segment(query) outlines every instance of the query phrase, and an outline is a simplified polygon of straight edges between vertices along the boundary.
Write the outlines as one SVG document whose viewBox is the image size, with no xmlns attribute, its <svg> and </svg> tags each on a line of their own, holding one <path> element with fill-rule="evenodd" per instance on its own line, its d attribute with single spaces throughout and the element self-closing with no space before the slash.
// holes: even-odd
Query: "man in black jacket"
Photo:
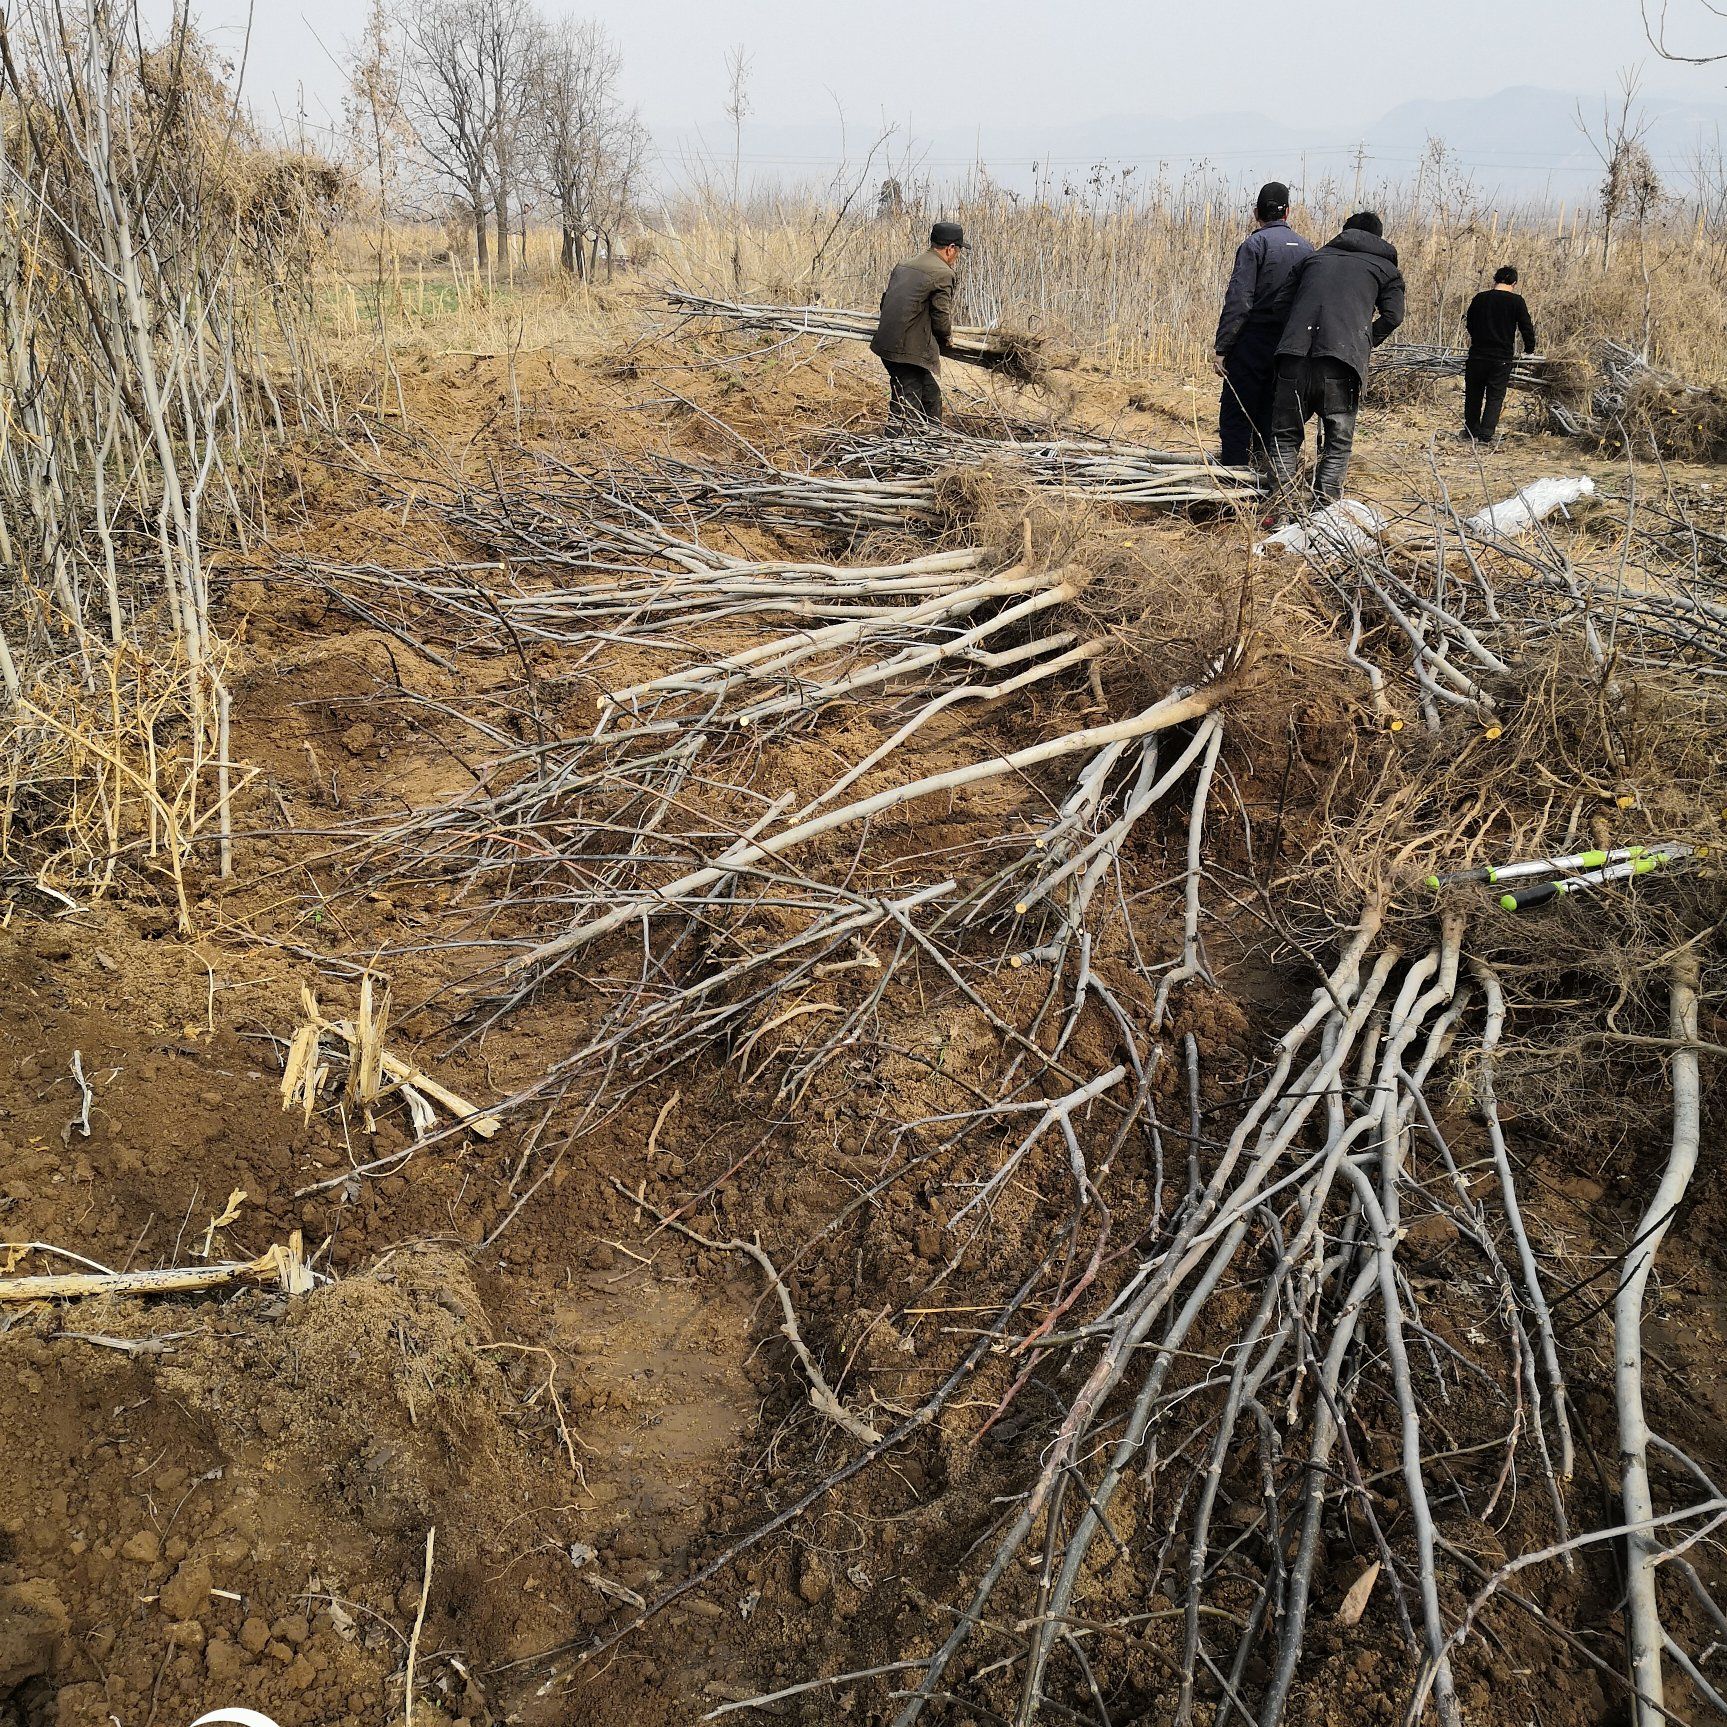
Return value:
<svg viewBox="0 0 1727 1727">
<path fill-rule="evenodd" d="M 1340 498 L 1352 449 L 1359 398 L 1371 351 L 1403 322 L 1406 290 L 1394 247 L 1384 239 L 1380 218 L 1370 211 L 1348 217 L 1340 234 L 1298 266 L 1288 318 L 1277 350 L 1278 366 L 1272 413 L 1272 471 L 1284 498 L 1295 498 L 1306 420 L 1317 415 L 1320 422 L 1314 492 L 1323 503 Z"/>
<path fill-rule="evenodd" d="M 1526 354 L 1536 351 L 1536 332 L 1525 300 L 1516 290 L 1518 271 L 1508 264 L 1495 271 L 1493 288 L 1481 291 L 1472 299 L 1466 314 L 1466 327 L 1471 341 L 1465 364 L 1465 437 L 1490 443 L 1495 435 L 1514 361 L 1516 340 L 1520 333 Z"/>
<path fill-rule="evenodd" d="M 881 301 L 878 329 L 870 347 L 883 363 L 890 380 L 889 431 L 913 431 L 942 421 L 942 397 L 938 377 L 941 355 L 952 338 L 951 305 L 957 259 L 966 245 L 960 225 L 941 221 L 932 226 L 929 249 L 894 268 Z"/>
<path fill-rule="evenodd" d="M 1314 248 L 1288 225 L 1289 188 L 1273 181 L 1260 188 L 1255 207 L 1255 230 L 1238 246 L 1214 341 L 1213 369 L 1224 379 L 1218 415 L 1222 463 L 1234 467 L 1264 464 L 1269 443 L 1277 347 L 1288 310 L 1294 271 Z"/>
</svg>

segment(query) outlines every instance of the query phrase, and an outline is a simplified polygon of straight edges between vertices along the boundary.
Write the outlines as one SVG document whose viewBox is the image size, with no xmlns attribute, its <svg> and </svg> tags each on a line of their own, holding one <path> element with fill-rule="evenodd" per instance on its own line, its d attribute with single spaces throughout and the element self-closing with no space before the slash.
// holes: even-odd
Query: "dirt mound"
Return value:
<svg viewBox="0 0 1727 1727">
<path fill-rule="evenodd" d="M 534 1474 L 500 1412 L 515 1401 L 498 1364 L 480 1355 L 490 1329 L 464 1262 L 446 1249 L 405 1251 L 377 1270 L 299 1298 L 245 1293 L 215 1309 L 198 1302 L 88 1301 L 69 1314 L 33 1313 L 13 1324 L 6 1344 L 15 1375 L 4 1423 L 16 1436 L 0 1510 L 14 1562 L 39 1609 L 21 1619 L 13 1684 L 42 1679 L 59 1686 L 59 1723 L 140 1718 L 153 1707 L 179 1717 L 238 1700 L 288 1719 L 369 1720 L 398 1655 L 415 1555 L 427 1523 L 437 1524 L 457 1574 L 495 1558 L 489 1543 Z M 79 1636 L 47 1649 L 49 1627 L 65 1618 L 75 1603 Z"/>
<path fill-rule="evenodd" d="M 162 906 L 137 900 L 54 922 L 16 911 L 0 936 L 0 1210 L 13 1273 L 69 1269 L 66 1259 L 21 1245 L 41 1241 L 115 1269 L 247 1256 L 299 1227 L 316 1266 L 356 1273 L 296 1298 L 255 1291 L 0 1309 L 0 1590 L 0 1720 L 104 1727 L 108 1719 L 182 1721 L 223 1703 L 260 1707 L 286 1726 L 384 1720 L 399 1709 L 406 1640 L 419 1604 L 427 1529 L 439 1531 L 420 1665 L 422 1697 L 444 1697 L 450 1721 L 498 1719 L 484 1671 L 629 1610 L 592 1581 L 644 1589 L 717 1518 L 756 1391 L 744 1374 L 753 1290 L 695 1289 L 684 1263 L 652 1268 L 598 1240 L 629 1230 L 601 1179 L 575 1158 L 497 1249 L 475 1252 L 500 1219 L 491 1169 L 459 1145 L 419 1156 L 404 1175 L 324 1186 L 354 1159 L 403 1148 L 406 1119 L 383 1108 L 369 1137 L 362 1122 L 281 1111 L 271 1039 L 291 1028 L 306 962 L 276 951 L 177 940 Z M 630 1681 L 619 1719 L 656 1719 L 652 1681 Z M 620 1151 L 636 1154 L 651 1121 L 629 1124 Z M 209 1228 L 235 1189 L 247 1194 L 226 1226 Z M 281 876 L 264 874 L 260 894 L 279 898 Z"/>
</svg>

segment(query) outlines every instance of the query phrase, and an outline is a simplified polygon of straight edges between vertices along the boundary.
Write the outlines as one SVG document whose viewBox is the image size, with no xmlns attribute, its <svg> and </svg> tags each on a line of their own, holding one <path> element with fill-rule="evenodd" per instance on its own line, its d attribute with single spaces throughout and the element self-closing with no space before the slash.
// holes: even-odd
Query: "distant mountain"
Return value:
<svg viewBox="0 0 1727 1727">
<path fill-rule="evenodd" d="M 1592 190 L 1604 170 L 1595 146 L 1602 144 L 1604 120 L 1617 116 L 1618 100 L 1519 86 L 1486 98 L 1409 102 L 1396 107 L 1365 130 L 1369 156 L 1408 162 L 1420 155 L 1430 138 L 1441 138 L 1485 188 L 1500 185 L 1525 193 L 1552 184 L 1557 196 Z M 1664 178 L 1675 191 L 1688 189 L 1699 151 L 1727 145 L 1727 103 L 1654 96 L 1640 99 L 1634 111 L 1646 128 L 1644 141 Z"/>
<path fill-rule="evenodd" d="M 1603 170 L 1578 118 L 1600 137 L 1603 99 L 1536 87 L 1514 87 L 1486 97 L 1406 102 L 1358 128 L 1300 126 L 1254 112 L 1183 116 L 1114 115 L 1061 125 L 991 124 L 964 132 L 949 126 L 899 128 L 888 149 L 898 172 L 902 164 L 937 181 L 952 181 L 980 165 L 1001 183 L 1022 191 L 1039 181 L 1083 183 L 1095 168 L 1111 176 L 1131 167 L 1141 183 L 1162 175 L 1173 183 L 1203 173 L 1246 191 L 1266 179 L 1351 182 L 1359 171 L 1363 187 L 1411 180 L 1434 138 L 1443 141 L 1450 159 L 1483 198 L 1576 200 L 1591 196 Z M 746 124 L 743 151 L 749 173 L 759 180 L 825 180 L 845 160 L 859 166 L 879 128 L 852 119 L 842 150 L 839 126 Z M 1698 152 L 1727 151 L 1727 103 L 1657 95 L 1639 100 L 1647 147 L 1673 190 L 1689 191 Z M 717 124 L 703 130 L 676 126 L 657 132 L 663 161 L 674 178 L 680 163 L 703 157 L 729 159 L 729 134 Z"/>
</svg>

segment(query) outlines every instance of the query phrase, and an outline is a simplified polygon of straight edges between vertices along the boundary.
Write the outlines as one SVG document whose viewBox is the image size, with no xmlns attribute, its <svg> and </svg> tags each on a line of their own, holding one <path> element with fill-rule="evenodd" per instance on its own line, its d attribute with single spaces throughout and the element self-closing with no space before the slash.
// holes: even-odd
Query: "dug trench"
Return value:
<svg viewBox="0 0 1727 1727">
<path fill-rule="evenodd" d="M 260 767 L 233 883 L 202 878 L 191 937 L 146 874 L 72 916 L 22 890 L 0 932 L 0 1210 L 10 1270 L 82 1269 L 23 1246 L 41 1242 L 112 1270 L 250 1259 L 299 1231 L 320 1283 L 303 1294 L 244 1284 L 194 1296 L 96 1297 L 0 1309 L 0 1718 L 24 1727 L 154 1727 L 241 1702 L 290 1727 L 400 1720 L 430 1722 L 685 1722 L 750 1697 L 857 1670 L 887 1669 L 863 1688 L 811 1689 L 765 1705 L 780 1720 L 891 1719 L 896 1667 L 947 1634 L 975 1548 L 1015 1505 L 1064 1388 L 1002 1348 L 939 1416 L 790 1515 L 862 1447 L 817 1408 L 764 1268 L 740 1244 L 762 1246 L 841 1405 L 885 1431 L 913 1415 L 1059 1235 L 1065 1209 L 1053 1179 L 1008 1183 L 992 1209 L 958 1218 L 974 1174 L 923 1125 L 961 1109 L 1043 987 L 1032 969 L 1002 971 L 981 1003 L 896 987 L 880 1008 L 886 1032 L 788 1097 L 750 1041 L 699 1054 L 584 1120 L 584 1097 L 535 1098 L 490 1139 L 450 1128 L 420 1145 L 403 1102 L 284 1111 L 278 1083 L 307 985 L 332 1017 L 355 1011 L 359 976 L 385 953 L 396 1013 L 388 1042 L 482 1107 L 532 1089 L 597 1020 L 599 983 L 573 971 L 477 1034 L 460 997 L 510 923 L 425 870 L 376 879 L 354 836 L 473 784 L 474 716 L 509 708 L 510 667 L 455 642 L 430 654 L 340 605 L 304 568 L 488 559 L 413 495 L 441 470 L 512 458 L 520 385 L 492 369 L 429 363 L 407 380 L 418 446 L 294 452 L 272 541 L 229 564 L 224 624 L 243 652 L 235 753 Z M 1205 939 L 1214 980 L 1176 993 L 1151 1087 L 1172 1170 L 1225 1132 L 1314 973 L 1223 900 Z M 1338 697 L 1291 652 L 1240 718 L 1235 799 L 1212 810 L 1207 857 L 1233 881 L 1263 876 L 1266 845 L 1303 851 L 1324 790 L 1383 742 L 1359 699 Z M 1668 1248 L 1647 1337 L 1663 1428 L 1712 1471 L 1724 1466 L 1719 1191 L 1707 1179 Z M 1353 1619 L 1339 1610 L 1376 1550 L 1364 1508 L 1328 1527 L 1292 1720 L 1396 1721 L 1408 1695 L 1394 1603 L 1382 1588 Z M 1663 1153 L 1652 1140 L 1560 1138 L 1507 1102 L 1533 1231 L 1584 1276 L 1622 1249 Z M 1087 1612 L 1126 1626 L 1106 1658 L 1112 1720 L 1172 1720 L 1181 1642 L 1149 1574 L 1175 1514 L 1159 1500 L 1117 1508 L 1088 1566 Z M 1468 1719 L 1584 1727 L 1623 1705 L 1576 1647 L 1513 1615 L 1459 1660 Z M 525 404 L 529 446 L 715 450 L 713 425 L 678 408 L 652 418 L 655 358 L 634 348 L 626 377 L 547 375 Z M 874 409 L 855 369 L 735 367 L 701 383 L 667 361 L 674 387 L 769 450 Z M 1537 1489 L 1494 1490 L 1504 1455 L 1479 1443 L 1494 1418 L 1474 1386 L 1488 1346 L 1460 1330 L 1442 1342 L 1478 1369 L 1458 1378 L 1445 1466 L 1492 1518 L 1447 1517 L 1444 1538 L 1484 1571 L 1541 1537 Z M 1161 960 L 1179 954 L 1184 810 L 1143 822 L 1124 867 L 1139 940 Z M 1566 1337 L 1589 1490 L 1610 1500 L 1616 1446 L 1606 1325 L 1583 1293 Z M 1546 1609 L 1615 1665 L 1617 1582 L 1607 1559 L 1550 1578 Z M 904 858 L 987 839 L 1010 807 L 986 794 L 925 809 L 874 837 Z M 533 725 L 592 726 L 595 688 L 641 675 L 623 652 L 575 671 L 545 657 Z M 1184 584 L 1234 556 L 1231 525 L 1134 530 Z M 1469 1277 L 1470 1246 L 1437 1214 L 1411 1225 L 1415 1291 Z M 954 751 L 1012 748 L 1048 717 L 1036 701 L 953 728 Z M 1155 1202 L 1151 1162 L 1125 1169 L 1117 1243 L 1129 1245 Z M 1259 1516 L 1252 1468 L 1227 1478 L 1219 1547 Z M 1384 473 L 1419 450 L 1427 429 L 1414 417 L 1385 429 Z M 1070 1046 L 1085 1072 L 1112 1059 L 1110 1035 L 1087 1019 Z M 1464 1100 L 1441 1122 L 1461 1164 L 1482 1155 Z M 1256 1297 L 1249 1277 L 1207 1319 L 1224 1340 Z M 825 740 L 766 765 L 794 782 L 823 768 Z M 947 1702 L 953 1721 L 996 1719 L 982 1702 Z M 641 1605 L 702 1577 L 636 1630 Z M 1202 1082 L 1191 1098 L 1180 1055 L 1192 1037 Z M 1382 1452 L 1359 1460 L 1373 1480 L 1397 1464 Z"/>
</svg>

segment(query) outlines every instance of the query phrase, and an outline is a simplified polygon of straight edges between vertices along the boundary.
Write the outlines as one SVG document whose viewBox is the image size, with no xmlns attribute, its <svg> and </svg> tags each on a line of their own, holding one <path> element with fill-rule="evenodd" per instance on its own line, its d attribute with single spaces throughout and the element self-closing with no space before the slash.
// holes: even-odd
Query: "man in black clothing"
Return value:
<svg viewBox="0 0 1727 1727">
<path fill-rule="evenodd" d="M 1360 393 L 1371 349 L 1385 340 L 1404 320 L 1405 288 L 1394 247 L 1384 239 L 1381 221 L 1373 212 L 1360 212 L 1347 219 L 1340 234 L 1297 267 L 1288 319 L 1279 345 L 1272 415 L 1271 466 L 1283 498 L 1293 500 L 1299 479 L 1306 420 L 1318 416 L 1320 423 L 1314 492 L 1326 503 L 1340 498 L 1351 452 Z"/>
<path fill-rule="evenodd" d="M 1525 354 L 1535 352 L 1536 335 L 1527 304 L 1516 290 L 1518 271 L 1508 264 L 1495 271 L 1494 286 L 1475 295 L 1468 308 L 1465 319 L 1470 342 L 1465 368 L 1465 437 L 1490 442 L 1494 438 L 1513 366 L 1516 338 L 1521 333 Z"/>
<path fill-rule="evenodd" d="M 1295 268 L 1314 251 L 1310 243 L 1291 229 L 1287 221 L 1289 188 L 1273 181 L 1260 188 L 1255 207 L 1255 230 L 1238 246 L 1214 341 L 1213 369 L 1224 379 L 1219 410 L 1221 461 L 1226 466 L 1260 465 L 1266 460 L 1278 345 L 1287 313 Z"/>
</svg>

